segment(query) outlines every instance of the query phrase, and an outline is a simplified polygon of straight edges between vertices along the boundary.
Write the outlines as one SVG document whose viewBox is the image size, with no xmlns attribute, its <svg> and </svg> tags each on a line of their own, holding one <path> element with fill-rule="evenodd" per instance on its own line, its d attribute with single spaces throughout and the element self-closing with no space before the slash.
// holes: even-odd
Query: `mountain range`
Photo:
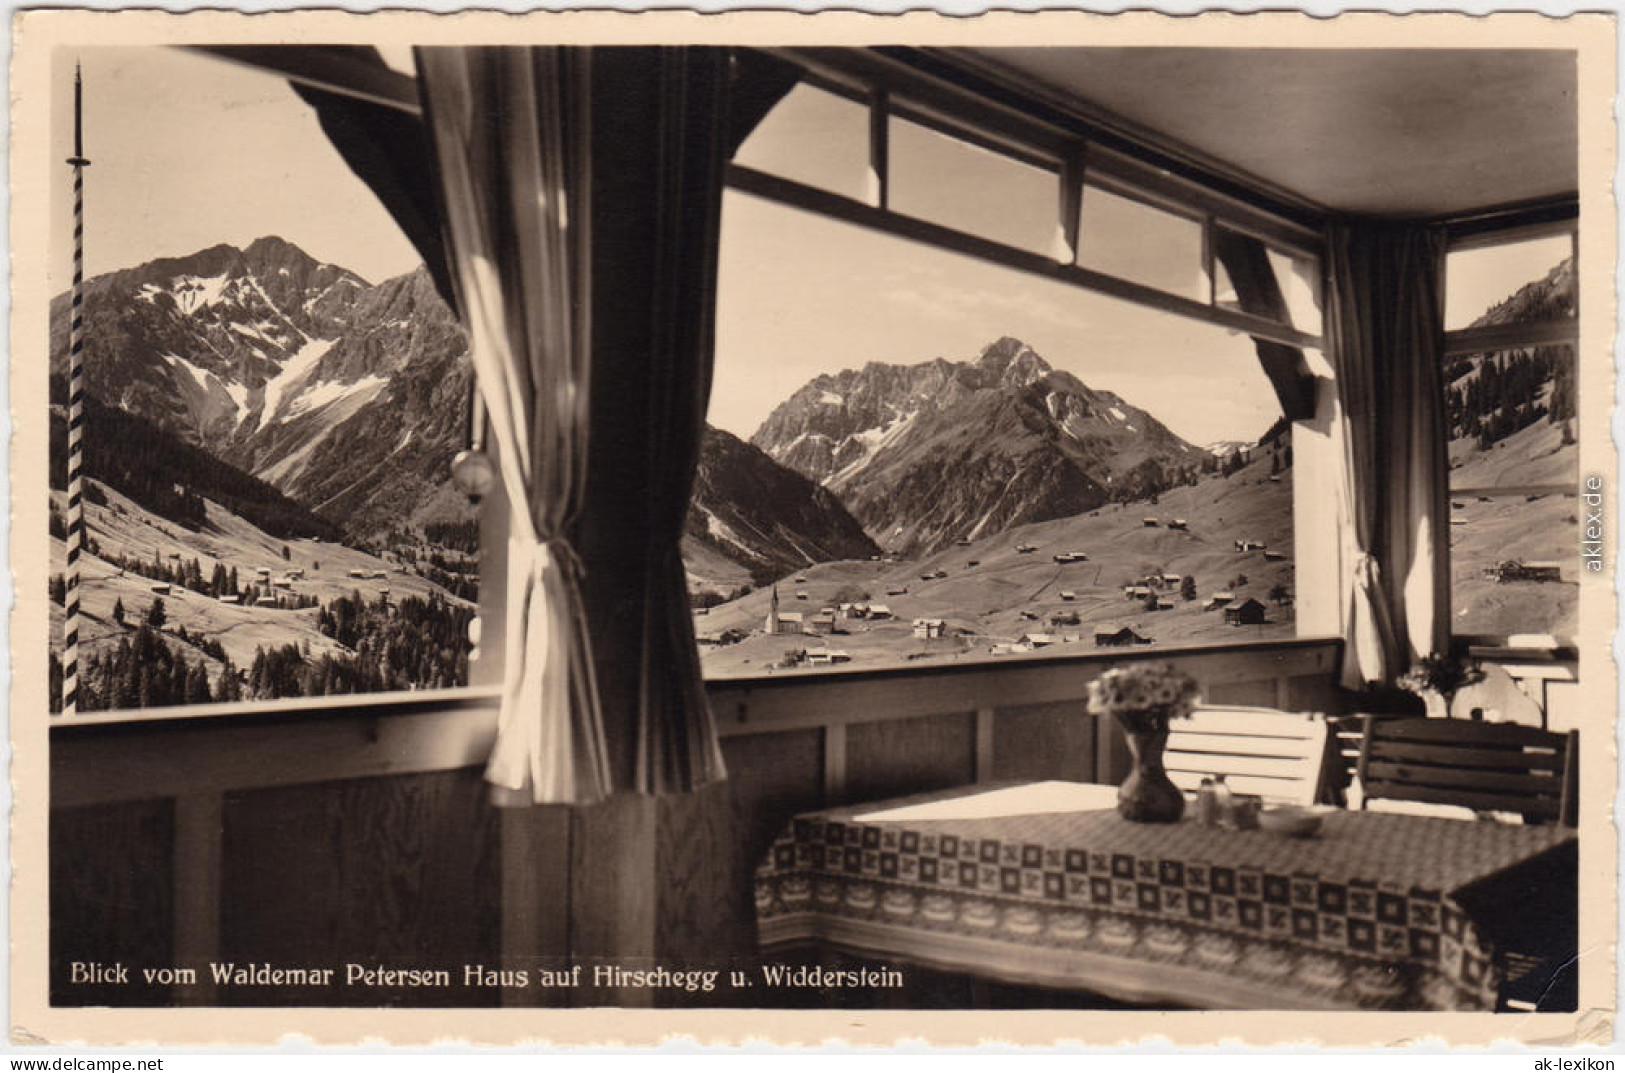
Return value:
<svg viewBox="0 0 1625 1073">
<path fill-rule="evenodd" d="M 432 519 L 436 506 L 453 517 L 459 505 L 444 493 L 446 461 L 461 442 L 470 376 L 462 334 L 422 269 L 375 285 L 341 267 L 320 263 L 289 242 L 267 236 L 241 250 L 222 244 L 183 258 L 165 258 L 87 281 L 84 305 L 88 393 L 142 418 L 278 489 L 365 540 L 407 521 Z M 52 304 L 52 371 L 65 371 L 69 306 L 64 295 Z"/>
<path fill-rule="evenodd" d="M 1177 436 L 1153 416 L 1109 391 L 1092 389 L 1070 373 L 1055 369 L 1021 340 L 1005 337 L 986 346 L 975 359 L 959 363 L 939 359 L 915 365 L 874 364 L 816 377 L 774 410 L 750 440 L 770 457 L 833 491 L 885 551 L 907 556 L 986 536 L 1014 526 L 1069 516 L 1160 489 L 1197 471 L 1208 453 Z"/>
<path fill-rule="evenodd" d="M 339 266 L 321 263 L 287 240 L 264 236 L 241 250 L 227 244 L 95 277 L 84 285 L 85 354 L 88 394 L 100 405 L 138 417 L 143 447 L 139 457 L 113 468 L 114 448 L 92 457 L 95 474 L 165 510 L 150 494 L 174 483 L 159 479 L 164 436 L 180 441 L 168 453 L 197 449 L 282 493 L 357 541 L 384 542 L 391 530 L 473 516 L 465 498 L 449 485 L 448 461 L 463 444 L 471 373 L 462 330 L 423 269 L 374 284 Z M 877 550 L 833 495 L 725 433 L 708 428 L 685 540 L 691 551 L 719 557 L 757 580 L 831 557 L 866 557 Z M 69 295 L 52 302 L 50 355 L 58 387 L 67 368 Z"/>
</svg>

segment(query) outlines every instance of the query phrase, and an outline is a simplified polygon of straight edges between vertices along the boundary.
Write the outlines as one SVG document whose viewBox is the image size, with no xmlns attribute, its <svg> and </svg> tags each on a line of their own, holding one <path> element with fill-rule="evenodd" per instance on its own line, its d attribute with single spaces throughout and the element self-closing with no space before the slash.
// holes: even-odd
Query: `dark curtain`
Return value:
<svg viewBox="0 0 1625 1073">
<path fill-rule="evenodd" d="M 1338 582 L 1345 636 L 1344 685 L 1389 684 L 1417 658 L 1446 649 L 1449 635 L 1446 430 L 1442 384 L 1443 322 L 1439 286 L 1444 240 L 1437 230 L 1413 226 L 1354 223 L 1328 228 L 1328 355 L 1336 372 L 1343 457 L 1344 546 Z"/>
<path fill-rule="evenodd" d="M 689 790 L 723 776 L 724 767 L 700 670 L 680 544 L 697 467 L 711 385 L 719 235 L 725 167 L 739 143 L 794 82 L 794 72 L 766 58 L 714 48 L 605 48 L 594 50 L 592 149 L 594 380 L 587 503 L 580 542 L 590 578 L 589 612 L 617 784 L 645 793 Z"/>
<path fill-rule="evenodd" d="M 417 117 L 386 106 L 292 83 L 293 90 L 314 109 L 324 132 L 350 169 L 371 188 L 420 255 L 439 293 L 455 310 L 455 301 L 446 258 L 429 159 L 430 151 L 423 123 Z"/>
<path fill-rule="evenodd" d="M 571 203 L 588 206 L 573 224 L 585 252 L 571 287 L 587 346 L 585 464 L 579 502 L 561 539 L 579 559 L 579 591 L 586 627 L 585 657 L 595 669 L 611 789 L 652 793 L 689 790 L 725 775 L 695 648 L 680 542 L 702 441 L 711 382 L 718 244 L 724 174 L 732 153 L 798 78 L 796 68 L 761 53 L 720 48 L 615 47 L 552 50 L 583 76 L 559 91 L 578 97 L 560 104 L 571 126 L 565 135 L 585 150 L 584 167 L 572 170 Z M 457 294 L 429 146 L 435 139 L 423 120 L 310 91 L 325 128 L 353 169 L 374 189 L 424 256 L 447 298 Z M 486 124 L 502 126 L 501 101 L 483 103 Z M 493 179 L 487 193 L 510 198 L 511 189 Z"/>
</svg>

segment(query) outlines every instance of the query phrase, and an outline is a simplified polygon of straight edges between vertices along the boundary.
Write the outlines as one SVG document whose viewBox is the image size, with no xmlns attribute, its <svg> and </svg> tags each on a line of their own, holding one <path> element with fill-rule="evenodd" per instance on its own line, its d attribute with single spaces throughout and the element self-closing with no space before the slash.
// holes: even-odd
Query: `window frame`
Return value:
<svg viewBox="0 0 1625 1073">
<path fill-rule="evenodd" d="M 1575 275 L 1574 308 L 1570 317 L 1477 329 L 1459 329 L 1444 332 L 1439 360 L 1444 365 L 1457 358 L 1523 348 L 1569 345 L 1578 369 L 1580 333 L 1579 220 L 1577 203 L 1571 212 L 1560 206 L 1526 214 L 1513 214 L 1501 222 L 1488 224 L 1447 224 L 1445 247 L 1439 270 L 1438 294 L 1442 320 L 1445 311 L 1449 253 L 1509 245 L 1528 240 L 1568 234 Z M 1540 650 L 1509 649 L 1506 635 L 1455 632 L 1452 612 L 1450 637 L 1474 655 L 1485 658 L 1514 651 L 1523 662 L 1561 659 L 1575 651 L 1575 637 L 1556 635 L 1558 648 L 1542 657 Z M 1580 487 L 1576 484 L 1551 483 L 1530 485 L 1452 487 L 1448 460 L 1440 479 L 1446 496 L 1506 498 L 1542 495 L 1564 495 L 1578 498 Z M 1450 604 L 1453 608 L 1454 585 L 1452 579 Z M 1525 215 L 1542 217 L 1530 221 Z"/>
<path fill-rule="evenodd" d="M 785 49 L 777 53 L 798 67 L 809 84 L 855 101 L 866 101 L 870 109 L 871 198 L 859 201 L 747 166 L 729 164 L 725 186 L 769 201 L 871 229 L 1248 335 L 1256 339 L 1302 349 L 1324 349 L 1324 337 L 1260 316 L 1217 306 L 1212 285 L 1204 302 L 1078 265 L 1079 221 L 1085 184 L 1201 224 L 1206 250 L 1217 227 L 1250 237 L 1289 255 L 1311 260 L 1324 272 L 1323 244 L 1319 232 L 1293 219 L 1134 158 L 1080 124 L 1071 129 L 1044 122 L 872 50 Z M 890 119 L 893 115 L 977 147 L 1056 174 L 1057 228 L 1064 245 L 1048 256 L 898 212 L 889 207 Z"/>
<path fill-rule="evenodd" d="M 871 194 L 864 203 L 750 167 L 729 163 L 724 187 L 769 203 L 916 242 L 934 249 L 1041 276 L 1157 311 L 1184 317 L 1298 351 L 1314 415 L 1291 424 L 1312 426 L 1327 413 L 1331 400 L 1330 383 L 1310 372 L 1304 351 L 1325 352 L 1325 330 L 1314 334 L 1292 327 L 1289 311 L 1282 322 L 1218 305 L 1214 238 L 1220 229 L 1260 243 L 1264 250 L 1313 265 L 1313 296 L 1321 304 L 1326 293 L 1323 232 L 1268 206 L 1266 195 L 1253 202 L 1177 169 L 1164 168 L 1125 149 L 1119 139 L 1097 138 L 1086 125 L 1051 126 L 1035 114 L 1006 113 L 1009 102 L 982 96 L 877 50 L 781 49 L 774 53 L 795 65 L 808 85 L 869 105 Z M 935 132 L 1056 174 L 1059 247 L 1047 256 L 893 211 L 889 206 L 889 120 L 896 114 Z M 1087 185 L 1202 226 L 1202 269 L 1209 283 L 1204 303 L 1078 265 L 1082 202 Z M 1294 480 L 1294 562 L 1297 566 L 1293 639 L 1339 637 L 1335 592 L 1315 579 L 1334 576 L 1337 537 L 1299 523 L 1306 515 L 1331 517 L 1335 512 L 1329 494 L 1335 460 L 1294 449 L 1295 460 L 1314 472 L 1314 480 Z M 1250 642 L 1266 647 L 1279 640 Z M 1283 397 L 1283 412 L 1293 412 Z"/>
<path fill-rule="evenodd" d="M 806 84 L 869 107 L 870 189 L 862 202 L 730 163 L 723 179 L 726 188 L 1027 272 L 1299 350 L 1325 351 L 1325 339 L 1261 317 L 1218 308 L 1213 286 L 1204 304 L 1076 266 L 1081 201 L 1086 183 L 1202 223 L 1206 240 L 1217 226 L 1258 240 L 1271 249 L 1310 260 L 1318 267 L 1318 294 L 1325 295 L 1321 209 L 1246 177 L 1223 174 L 1191 156 L 1105 127 L 1045 98 L 1040 90 L 1012 91 L 968 57 L 882 48 L 768 48 L 797 67 Z M 1057 174 L 1057 223 L 1070 248 L 1049 257 L 892 213 L 887 208 L 888 123 L 894 107 L 902 119 Z M 313 46 L 300 49 L 221 46 L 179 46 L 327 91 L 347 95 L 421 118 L 415 79 L 351 49 Z M 456 704 L 494 704 L 500 694 L 506 579 L 507 504 L 499 484 L 487 494 L 481 508 L 480 656 L 471 663 L 468 687 L 434 693 Z M 1326 575 L 1336 544 L 1301 523 L 1306 513 L 1330 508 L 1309 490 L 1319 479 L 1294 481 L 1294 561 L 1299 567 L 1294 638 L 1238 643 L 1255 647 L 1337 638 L 1334 592 L 1316 593 L 1312 579 Z M 234 714 L 341 714 L 360 697 L 245 702 L 224 708 Z M 107 722 L 127 722 L 224 714 L 202 705 L 108 713 Z M 430 693 L 365 694 L 367 709 L 382 714 L 420 709 Z M 1295 452 L 1298 466 L 1323 470 L 1306 445 Z M 1202 266 L 1214 279 L 1211 251 Z M 1330 398 L 1322 385 L 1319 411 Z"/>
<path fill-rule="evenodd" d="M 359 709 L 376 718 L 412 714 L 440 706 L 449 711 L 494 709 L 501 696 L 508 521 L 506 496 L 499 481 L 483 496 L 478 514 L 480 525 L 480 581 L 475 620 L 480 625 L 481 641 L 470 654 L 468 683 L 460 687 L 415 690 L 81 711 L 70 719 L 55 713 L 49 717 L 53 728 L 134 724 L 180 720 L 210 721 L 222 718 L 311 717 L 355 714 Z M 422 115 L 414 76 L 409 76 L 346 47 L 208 46 L 153 45 L 153 49 L 174 48 L 222 62 L 244 66 L 271 77 L 381 105 L 415 116 Z"/>
</svg>

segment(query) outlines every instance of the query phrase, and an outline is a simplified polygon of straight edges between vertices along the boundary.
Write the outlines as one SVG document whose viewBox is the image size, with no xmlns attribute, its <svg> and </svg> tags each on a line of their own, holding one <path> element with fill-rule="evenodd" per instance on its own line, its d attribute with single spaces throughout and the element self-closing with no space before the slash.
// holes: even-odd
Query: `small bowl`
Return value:
<svg viewBox="0 0 1625 1073">
<path fill-rule="evenodd" d="M 1319 813 L 1298 807 L 1290 806 L 1283 806 L 1261 811 L 1258 816 L 1258 824 L 1261 829 L 1268 832 L 1296 838 L 1309 838 L 1317 834 L 1322 824 L 1322 817 Z"/>
</svg>

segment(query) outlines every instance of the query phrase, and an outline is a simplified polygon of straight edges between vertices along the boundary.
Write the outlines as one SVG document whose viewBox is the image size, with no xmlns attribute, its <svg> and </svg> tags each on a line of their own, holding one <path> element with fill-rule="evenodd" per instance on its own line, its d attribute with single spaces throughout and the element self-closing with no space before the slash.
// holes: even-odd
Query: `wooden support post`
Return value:
<svg viewBox="0 0 1625 1073">
<path fill-rule="evenodd" d="M 994 749 L 994 728 L 995 710 L 989 706 L 975 710 L 975 778 L 977 782 L 984 782 L 993 779 Z"/>
<path fill-rule="evenodd" d="M 173 890 L 173 939 L 172 958 L 175 966 L 200 969 L 219 955 L 222 851 L 222 795 L 216 792 L 183 795 L 174 799 Z M 196 984 L 177 989 L 173 999 L 176 1005 L 214 1006 L 217 996 L 211 974 L 200 970 Z"/>
<path fill-rule="evenodd" d="M 834 723 L 825 727 L 823 735 L 824 789 L 825 806 L 842 803 L 845 797 L 847 766 L 846 762 L 847 728 L 845 723 Z"/>
<path fill-rule="evenodd" d="M 887 92 L 876 89 L 871 96 L 869 118 L 869 201 L 874 208 L 884 211 L 889 208 L 889 104 Z"/>
<path fill-rule="evenodd" d="M 1077 263 L 1079 252 L 1081 214 L 1085 168 L 1083 155 L 1080 151 L 1069 155 L 1062 163 L 1058 178 L 1059 216 L 1059 242 L 1055 252 L 1057 261 L 1069 265 Z"/>
</svg>

